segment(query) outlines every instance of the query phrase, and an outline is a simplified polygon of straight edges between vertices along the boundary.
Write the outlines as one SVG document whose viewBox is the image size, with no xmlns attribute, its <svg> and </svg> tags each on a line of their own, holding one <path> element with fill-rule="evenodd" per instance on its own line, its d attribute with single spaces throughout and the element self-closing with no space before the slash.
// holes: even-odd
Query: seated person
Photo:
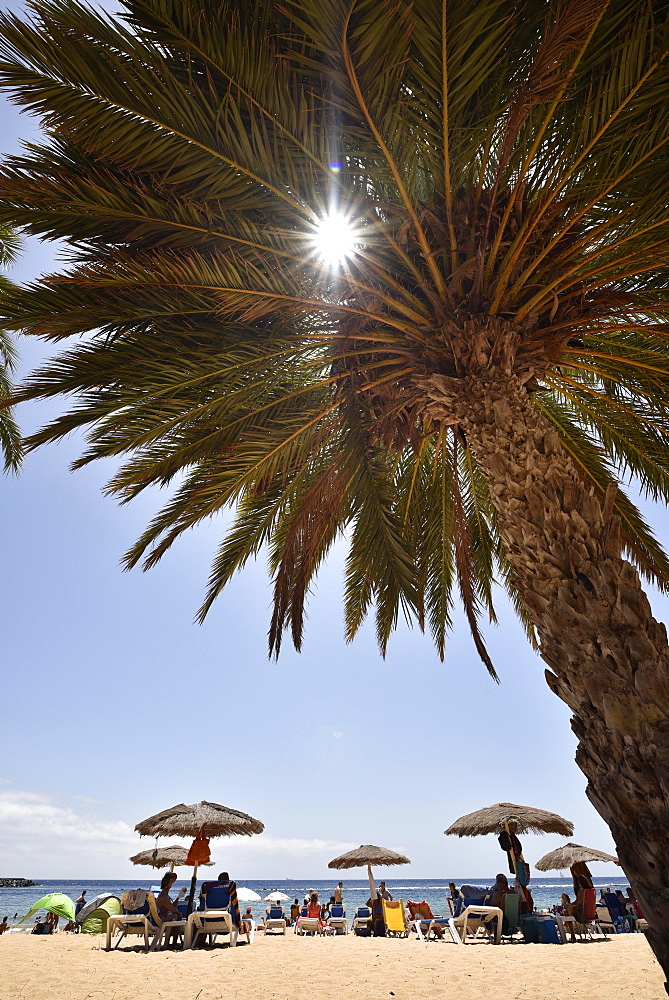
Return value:
<svg viewBox="0 0 669 1000">
<path fill-rule="evenodd" d="M 212 880 L 203 882 L 200 892 L 200 899 L 204 901 L 206 908 L 224 909 L 229 903 L 230 892 L 233 885 L 236 888 L 235 882 L 231 881 L 227 872 L 221 872 L 218 876 L 217 880 Z M 210 904 L 207 897 L 212 893 L 215 900 L 215 904 Z"/>
<path fill-rule="evenodd" d="M 622 912 L 631 929 L 634 930 L 637 918 L 636 912 L 633 905 L 633 901 L 630 901 L 623 895 L 622 890 L 618 889 L 615 892 L 620 904 Z"/>
<path fill-rule="evenodd" d="M 229 909 L 234 924 L 239 928 L 241 919 L 237 897 L 236 885 L 235 881 L 231 880 L 227 872 L 221 872 L 216 881 L 204 882 L 201 888 L 200 896 L 201 902 L 200 909 Z"/>
<path fill-rule="evenodd" d="M 591 888 L 589 879 L 585 876 L 581 875 L 577 875 L 575 879 L 575 883 L 577 890 L 577 895 L 574 903 L 568 905 L 566 909 L 566 914 L 575 917 L 576 921 L 582 924 L 585 924 L 585 893 L 587 889 Z M 572 941 L 575 941 L 575 929 L 574 924 L 570 922 L 569 927 Z"/>
<path fill-rule="evenodd" d="M 496 880 L 493 886 L 490 887 L 489 894 L 485 901 L 487 905 L 498 907 L 503 909 L 503 897 L 508 894 L 516 894 L 516 890 L 509 887 L 507 876 L 502 873 L 496 874 Z"/>
<path fill-rule="evenodd" d="M 164 923 L 174 921 L 180 921 L 183 919 L 176 905 L 169 896 L 169 892 L 177 878 L 176 873 L 171 872 L 164 875 L 161 881 L 160 893 L 156 898 L 156 905 L 159 918 Z M 176 929 L 170 929 L 169 938 L 176 940 L 178 936 Z"/>
<path fill-rule="evenodd" d="M 587 888 L 593 888 L 593 886 L 591 874 L 585 862 L 575 862 L 570 868 L 573 880 L 574 893 L 578 894 L 579 886 L 587 883 Z"/>
<path fill-rule="evenodd" d="M 507 895 L 516 895 L 516 889 L 509 887 L 507 876 L 502 873 L 497 874 L 495 883 L 490 889 L 490 893 L 486 900 L 486 905 L 500 908 L 503 912 L 502 933 L 507 933 L 509 930 L 509 923 L 504 910 L 504 897 Z M 490 925 L 491 929 L 496 927 L 497 916 L 486 922 L 486 926 Z"/>
<path fill-rule="evenodd" d="M 556 912 L 562 915 L 566 915 L 568 912 L 568 908 L 571 904 L 570 896 L 566 893 L 562 893 L 560 905 L 556 907 Z"/>
<path fill-rule="evenodd" d="M 290 921 L 291 925 L 295 924 L 299 916 L 300 912 L 300 907 L 299 900 L 300 899 L 296 898 L 290 908 Z"/>
<path fill-rule="evenodd" d="M 626 913 L 628 910 L 627 901 L 621 889 L 616 889 L 615 894 L 619 901 L 623 913 Z"/>
<path fill-rule="evenodd" d="M 318 919 L 320 930 L 325 929 L 326 925 L 322 917 L 322 907 L 318 900 L 318 894 L 315 892 L 311 892 L 309 904 L 307 907 L 307 917 Z"/>
<path fill-rule="evenodd" d="M 246 910 L 241 919 L 241 929 L 242 933 L 246 933 L 253 929 L 255 925 L 253 913 L 251 907 L 247 906 Z"/>
</svg>

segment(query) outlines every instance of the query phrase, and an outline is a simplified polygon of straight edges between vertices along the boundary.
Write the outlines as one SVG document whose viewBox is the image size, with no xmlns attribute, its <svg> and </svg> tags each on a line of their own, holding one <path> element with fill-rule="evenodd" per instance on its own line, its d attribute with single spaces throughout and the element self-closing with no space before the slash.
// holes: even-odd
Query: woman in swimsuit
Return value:
<svg viewBox="0 0 669 1000">
<path fill-rule="evenodd" d="M 178 909 L 174 902 L 170 899 L 169 892 L 177 877 L 175 873 L 171 872 L 166 874 L 161 881 L 161 890 L 156 899 L 157 911 L 162 922 L 182 919 Z"/>
</svg>

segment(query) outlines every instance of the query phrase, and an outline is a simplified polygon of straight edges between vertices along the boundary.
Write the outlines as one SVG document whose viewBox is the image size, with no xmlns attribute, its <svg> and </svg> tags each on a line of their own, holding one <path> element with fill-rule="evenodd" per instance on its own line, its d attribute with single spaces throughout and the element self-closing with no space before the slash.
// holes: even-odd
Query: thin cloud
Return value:
<svg viewBox="0 0 669 1000">
<path fill-rule="evenodd" d="M 128 857 L 153 842 L 149 839 L 141 840 L 127 821 L 107 819 L 92 811 L 84 812 L 60 803 L 52 796 L 38 792 L 1 788 L 0 793 L 0 854 L 3 858 L 3 867 L 8 875 L 38 878 L 130 878 L 138 872 L 129 862 Z M 356 846 L 350 842 L 317 838 L 282 837 L 263 834 L 255 837 L 213 838 L 210 845 L 213 862 L 246 879 L 273 877 L 281 872 L 290 877 L 307 877 L 326 867 L 329 859 Z M 187 845 L 191 838 L 176 838 Z M 82 796 L 79 801 L 89 801 Z"/>
<path fill-rule="evenodd" d="M 93 814 L 82 815 L 73 809 L 56 804 L 51 796 L 41 793 L 9 789 L 0 791 L 0 853 L 3 857 L 3 865 L 12 875 L 26 872 L 31 876 L 52 878 L 67 877 L 73 872 L 75 877 L 80 871 L 92 878 L 98 871 L 103 878 L 114 864 L 126 859 L 132 849 L 137 847 L 137 838 L 129 824 L 119 820 L 108 820 Z"/>
</svg>

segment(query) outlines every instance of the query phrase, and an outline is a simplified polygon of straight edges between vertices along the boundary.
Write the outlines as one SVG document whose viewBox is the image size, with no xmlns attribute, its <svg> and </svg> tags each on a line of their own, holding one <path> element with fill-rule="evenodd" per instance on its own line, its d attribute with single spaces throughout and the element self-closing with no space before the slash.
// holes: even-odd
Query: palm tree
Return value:
<svg viewBox="0 0 669 1000">
<path fill-rule="evenodd" d="M 41 1 L 28 22 L 8 15 L 1 20 L 0 76 L 17 101 L 42 117 L 48 138 L 7 163 L 0 178 L 1 220 L 41 237 L 66 239 L 72 248 L 69 267 L 10 297 L 5 323 L 53 341 L 84 335 L 29 378 L 17 400 L 67 395 L 75 402 L 28 442 L 32 448 L 83 427 L 89 440 L 78 466 L 110 455 L 124 458 L 108 489 L 125 502 L 153 484 L 175 484 L 168 502 L 126 557 L 127 565 L 154 565 L 185 530 L 232 504 L 237 517 L 215 557 L 201 618 L 238 567 L 267 548 L 276 591 L 269 646 L 277 654 L 286 629 L 300 648 L 306 594 L 333 541 L 345 531 L 349 546 L 345 591 L 346 634 L 350 639 L 372 609 L 382 651 L 401 614 L 430 629 L 442 655 L 456 588 L 465 606 L 480 655 L 493 673 L 478 624 L 481 613 L 493 614 L 493 581 L 503 583 L 547 665 L 548 685 L 571 707 L 589 797 L 611 828 L 623 866 L 643 903 L 656 955 L 669 977 L 669 646 L 640 586 L 639 575 L 667 590 L 669 561 L 622 485 L 631 478 L 653 499 L 669 497 L 669 370 L 666 290 L 669 278 L 669 143 L 667 2 L 620 0 L 412 0 L 257 0 L 122 0 L 124 19 L 114 19 L 71 0 Z"/>
<path fill-rule="evenodd" d="M 22 453 L 21 436 L 12 412 L 11 406 L 7 404 L 13 393 L 11 378 L 17 359 L 16 350 L 10 335 L 7 330 L 0 327 L 0 451 L 3 455 L 5 472 L 17 471 L 21 463 Z M 14 262 L 19 246 L 19 242 L 15 234 L 8 228 L 0 226 L 0 267 L 7 267 Z M 0 272 L 0 303 L 12 286 L 4 274 Z"/>
</svg>

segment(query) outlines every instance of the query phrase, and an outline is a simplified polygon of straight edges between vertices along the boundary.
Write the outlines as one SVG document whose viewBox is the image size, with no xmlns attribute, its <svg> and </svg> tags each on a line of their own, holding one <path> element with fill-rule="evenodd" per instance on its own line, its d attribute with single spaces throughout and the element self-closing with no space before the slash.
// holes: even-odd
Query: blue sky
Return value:
<svg viewBox="0 0 669 1000">
<path fill-rule="evenodd" d="M 277 665 L 266 657 L 270 588 L 263 562 L 252 565 L 231 584 L 202 627 L 192 622 L 202 598 L 210 559 L 226 523 L 219 518 L 185 538 L 149 574 L 121 572 L 118 560 L 162 501 L 156 492 L 121 509 L 100 491 L 114 469 L 109 463 L 72 474 L 68 466 L 82 448 L 75 436 L 28 458 L 21 476 L 0 480 L 2 499 L 3 710 L 0 773 L 0 874 L 38 877 L 122 877 L 132 872 L 127 857 L 144 845 L 131 830 L 139 819 L 175 803 L 211 799 L 249 812 L 266 823 L 263 836 L 214 842 L 212 858 L 240 878 L 326 877 L 329 858 L 367 841 L 406 852 L 414 864 L 401 875 L 453 877 L 495 874 L 502 856 L 494 838 L 446 839 L 442 830 L 461 814 L 503 799 L 555 810 L 575 822 L 575 841 L 612 851 L 609 831 L 584 796 L 585 780 L 573 761 L 575 740 L 569 728 L 569 711 L 545 686 L 542 661 L 531 651 L 507 604 L 500 600 L 500 626 L 488 629 L 489 646 L 503 683 L 495 686 L 481 666 L 463 620 L 458 621 L 443 665 L 421 633 L 401 627 L 382 661 L 369 626 L 351 646 L 342 639 L 342 551 L 336 551 L 321 574 L 310 606 L 306 641 L 301 656 L 286 645 Z M 18 138 L 34 136 L 34 124 L 5 102 L 0 109 L 1 153 L 16 151 Z M 53 248 L 32 241 L 11 275 L 17 281 L 30 280 L 53 266 Z M 58 410 L 51 404 L 25 406 L 17 416 L 27 432 Z M 564 841 L 562 837 L 525 837 L 525 854 L 530 862 Z M 19 343 L 24 372 L 45 355 L 44 345 L 24 340 Z M 662 539 L 669 537 L 666 511 L 652 512 Z M 667 619 L 667 600 L 653 595 L 655 613 Z M 598 866 L 597 874 L 616 874 L 614 866 Z"/>
</svg>

